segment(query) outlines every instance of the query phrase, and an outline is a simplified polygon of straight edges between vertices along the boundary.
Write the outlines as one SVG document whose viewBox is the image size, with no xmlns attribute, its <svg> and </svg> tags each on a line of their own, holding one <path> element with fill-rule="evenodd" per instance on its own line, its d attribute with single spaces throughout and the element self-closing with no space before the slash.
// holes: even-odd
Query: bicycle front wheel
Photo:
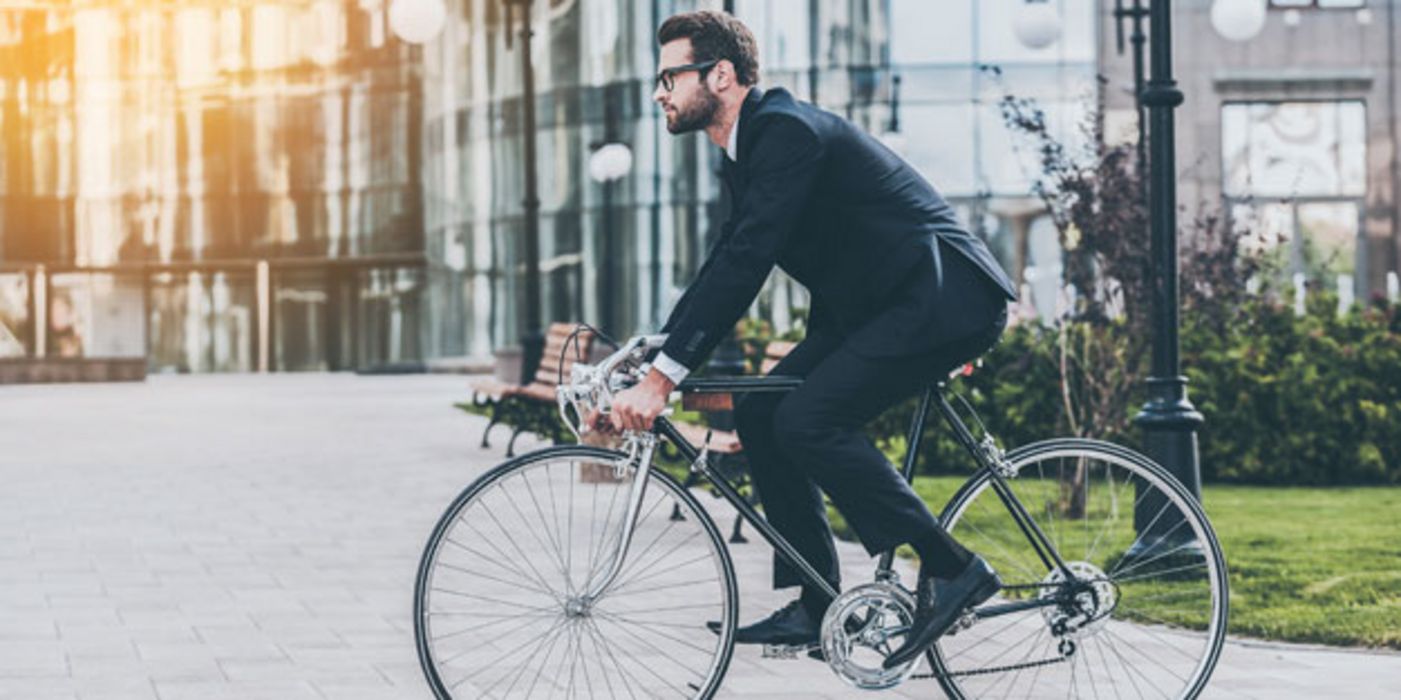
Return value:
<svg viewBox="0 0 1401 700">
<path fill-rule="evenodd" d="M 496 467 L 464 490 L 441 517 L 422 556 L 415 593 L 415 632 L 420 661 L 430 686 L 439 699 L 582 697 L 617 698 L 711 698 L 719 686 L 732 654 L 737 592 L 732 563 L 719 530 L 691 494 L 665 473 L 651 469 L 627 557 L 613 584 L 595 599 L 585 595 L 609 568 L 623 525 L 633 478 L 613 479 L 614 464 L 627 459 L 621 452 L 585 446 L 561 446 L 527 454 Z M 719 634 L 706 629 L 709 621 L 721 621 Z"/>
<path fill-rule="evenodd" d="M 950 698 L 1000 697 L 1195 698 L 1207 684 L 1224 642 L 1228 612 L 1227 574 L 1221 547 L 1200 505 L 1172 475 L 1144 455 L 1109 443 L 1076 438 L 1040 442 L 1012 452 L 1006 457 L 1017 475 L 1005 481 L 1081 583 L 1073 587 L 1060 569 L 1048 566 L 1012 517 L 986 472 L 968 483 L 946 506 L 941 521 L 958 540 L 987 559 L 1008 585 L 1001 595 L 979 609 L 1017 611 L 979 619 L 973 626 L 941 639 L 928 656 Z M 1037 600 L 1047 605 L 1014 605 Z"/>
</svg>

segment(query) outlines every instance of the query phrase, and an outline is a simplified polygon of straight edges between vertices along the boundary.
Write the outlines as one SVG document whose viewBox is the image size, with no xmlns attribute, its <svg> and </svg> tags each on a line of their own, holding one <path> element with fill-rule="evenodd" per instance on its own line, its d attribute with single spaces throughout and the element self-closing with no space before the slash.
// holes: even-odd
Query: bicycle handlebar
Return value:
<svg viewBox="0 0 1401 700">
<path fill-rule="evenodd" d="M 572 366 L 569 381 L 558 386 L 556 392 L 561 418 L 578 440 L 591 430 L 585 419 L 594 409 L 606 414 L 611 408 L 613 394 L 640 379 L 644 373 L 646 355 L 649 351 L 662 347 L 668 336 L 664 334 L 634 336 L 596 366 L 577 362 Z M 576 417 L 570 418 L 568 410 L 572 406 Z"/>
</svg>

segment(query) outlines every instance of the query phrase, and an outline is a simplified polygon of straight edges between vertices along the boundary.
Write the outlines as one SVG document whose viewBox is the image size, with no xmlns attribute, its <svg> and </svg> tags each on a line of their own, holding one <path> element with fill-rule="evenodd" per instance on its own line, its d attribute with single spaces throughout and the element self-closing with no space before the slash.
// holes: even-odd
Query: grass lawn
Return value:
<svg viewBox="0 0 1401 700">
<path fill-rule="evenodd" d="M 1231 586 L 1230 633 L 1275 640 L 1401 648 L 1401 488 L 1298 488 L 1207 485 L 1202 498 L 1226 554 Z M 964 480 L 956 477 L 919 477 L 915 487 L 937 513 Z"/>
</svg>

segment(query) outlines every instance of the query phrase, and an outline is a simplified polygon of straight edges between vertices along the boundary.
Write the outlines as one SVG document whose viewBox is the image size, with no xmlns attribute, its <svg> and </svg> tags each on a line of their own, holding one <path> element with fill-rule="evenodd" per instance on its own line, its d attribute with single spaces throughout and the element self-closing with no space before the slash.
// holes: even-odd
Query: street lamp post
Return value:
<svg viewBox="0 0 1401 700">
<path fill-rule="evenodd" d="M 591 144 L 592 152 L 589 159 L 589 177 L 602 186 L 602 197 L 601 263 L 602 279 L 599 288 L 601 331 L 611 335 L 619 334 L 621 324 L 617 311 L 617 290 L 620 285 L 619 249 L 613 209 L 615 183 L 630 174 L 633 161 L 631 149 L 625 144 L 618 141 L 618 123 L 620 119 L 617 113 L 620 97 L 613 85 L 605 88 L 605 113 L 604 138 L 602 142 Z"/>
<path fill-rule="evenodd" d="M 1183 102 L 1183 94 L 1176 84 L 1172 72 L 1170 0 L 1153 0 L 1150 9 L 1150 79 L 1141 97 L 1149 115 L 1150 182 L 1149 195 L 1153 266 L 1152 294 L 1153 320 L 1152 374 L 1147 381 L 1149 398 L 1133 421 L 1144 430 L 1144 444 L 1148 455 L 1171 472 L 1200 500 L 1200 473 L 1196 432 L 1205 421 L 1186 396 L 1187 377 L 1180 375 L 1178 332 L 1179 328 L 1174 109 Z M 1135 509 L 1135 523 L 1139 536 L 1128 556 L 1141 555 L 1165 545 L 1180 523 L 1156 517 L 1167 505 L 1142 498 Z"/>
<path fill-rule="evenodd" d="M 531 14 L 532 0 L 504 0 L 507 12 L 507 45 L 510 46 L 510 24 L 512 11 L 518 8 L 521 14 L 520 38 L 523 86 L 521 127 L 524 155 L 525 194 L 522 201 L 525 227 L 524 234 L 525 296 L 520 340 L 522 349 L 522 383 L 529 383 L 540 362 L 544 343 L 541 318 L 541 284 L 539 268 L 539 212 L 535 101 L 535 95 L 531 38 L 533 34 Z"/>
<path fill-rule="evenodd" d="M 1146 160 L 1153 277 L 1152 282 L 1152 370 L 1147 382 L 1149 398 L 1133 420 L 1144 432 L 1144 451 L 1181 481 L 1199 501 L 1201 492 L 1197 431 L 1205 421 L 1186 396 L 1187 378 L 1180 373 L 1179 344 L 1178 259 L 1174 110 L 1185 99 L 1173 78 L 1171 42 L 1171 0 L 1153 0 L 1145 10 L 1142 0 L 1133 0 L 1129 7 L 1116 0 L 1114 14 L 1117 21 L 1132 19 L 1135 66 L 1135 95 L 1139 118 L 1139 168 L 1142 175 Z M 1135 525 L 1138 536 L 1127 557 L 1151 556 L 1150 551 L 1161 552 L 1164 545 L 1172 546 L 1189 533 L 1179 533 L 1180 520 L 1161 516 L 1169 505 L 1152 497 L 1136 499 Z M 1048 13 L 1029 2 L 1017 31 L 1024 44 L 1038 49 L 1035 40 L 1054 35 Z M 1254 10 L 1244 5 L 1261 4 L 1264 0 L 1216 0 L 1218 6 L 1229 5 L 1227 15 L 1254 19 Z M 1150 80 L 1143 82 L 1143 20 L 1147 17 L 1150 27 Z M 1179 553 L 1190 556 L 1190 542 Z M 1123 38 L 1120 26 L 1119 39 L 1121 50 Z"/>
</svg>

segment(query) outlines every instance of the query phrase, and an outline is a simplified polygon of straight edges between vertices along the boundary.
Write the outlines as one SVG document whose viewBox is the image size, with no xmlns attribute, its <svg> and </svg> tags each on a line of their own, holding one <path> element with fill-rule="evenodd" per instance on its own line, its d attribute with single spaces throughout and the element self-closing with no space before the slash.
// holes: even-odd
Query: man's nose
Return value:
<svg viewBox="0 0 1401 700">
<path fill-rule="evenodd" d="M 652 100 L 658 104 L 664 106 L 664 100 L 667 94 L 659 84 L 654 89 L 652 96 Z"/>
</svg>

